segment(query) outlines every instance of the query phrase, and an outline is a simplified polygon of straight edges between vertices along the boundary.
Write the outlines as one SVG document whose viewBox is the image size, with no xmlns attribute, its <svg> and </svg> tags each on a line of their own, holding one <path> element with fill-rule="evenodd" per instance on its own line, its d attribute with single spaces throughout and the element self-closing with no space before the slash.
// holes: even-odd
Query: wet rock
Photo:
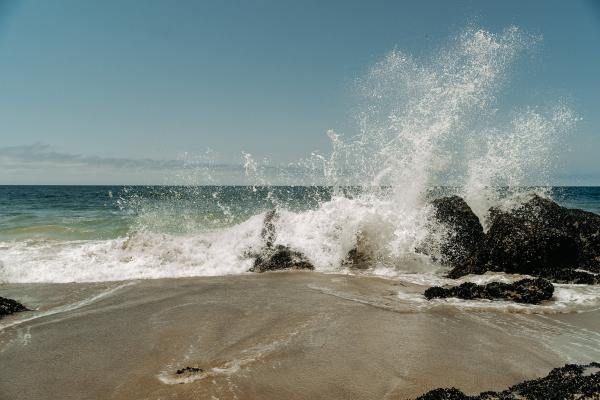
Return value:
<svg viewBox="0 0 600 400">
<path fill-rule="evenodd" d="M 493 282 L 486 285 L 479 285 L 472 283 L 464 283 L 458 286 L 450 287 L 431 287 L 424 292 L 424 296 L 429 300 L 436 298 L 443 298 L 454 297 L 467 300 L 477 299 L 500 300 L 509 300 L 521 303 L 533 304 L 537 304 L 552 297 L 554 290 L 553 285 L 548 281 L 541 278 L 535 279 L 524 279 L 510 284 L 499 282 Z"/>
<path fill-rule="evenodd" d="M 250 272 L 262 272 L 287 269 L 302 270 L 314 270 L 314 266 L 310 263 L 302 253 L 290 249 L 288 246 L 278 245 L 273 248 L 265 250 L 263 253 L 256 258 L 253 266 L 250 270 Z"/>
<path fill-rule="evenodd" d="M 583 400 L 600 399 L 600 363 L 592 363 L 585 365 L 568 364 L 563 367 L 553 369 L 546 377 L 522 382 L 503 391 L 499 392 L 488 391 L 472 396 L 467 395 L 455 388 L 445 389 L 435 389 L 417 398 L 416 400 L 531 400 L 552 400 L 575 399 Z"/>
<path fill-rule="evenodd" d="M 272 248 L 275 242 L 276 238 L 276 233 L 275 222 L 278 217 L 276 209 L 272 209 L 266 213 L 263 223 L 263 227 L 261 232 L 261 236 L 265 242 L 265 248 Z"/>
<path fill-rule="evenodd" d="M 198 374 L 204 372 L 203 368 L 193 367 L 188 366 L 181 369 L 178 369 L 175 373 L 176 375 L 193 374 Z"/>
<path fill-rule="evenodd" d="M 342 266 L 354 269 L 367 269 L 373 265 L 373 258 L 371 253 L 368 249 L 369 247 L 367 241 L 362 233 L 357 234 L 355 246 L 349 251 L 346 257 L 342 262 Z"/>
<path fill-rule="evenodd" d="M 479 274 L 489 271 L 497 271 L 538 276 L 560 283 L 579 283 L 594 284 L 599 283 L 600 279 L 594 274 L 600 271 L 600 216 L 585 211 L 561 207 L 552 201 L 535 195 L 525 203 L 509 211 L 494 209 L 490 210 L 490 227 L 481 246 L 470 259 L 464 260 L 463 264 L 454 266 L 448 277 L 457 278 L 470 273 Z"/>
<path fill-rule="evenodd" d="M 454 267 L 470 264 L 473 257 L 480 249 L 485 239 L 483 228 L 478 218 L 464 200 L 457 196 L 450 196 L 437 199 L 432 202 L 435 211 L 434 218 L 443 228 L 439 251 L 441 256 L 441 262 Z"/>
<path fill-rule="evenodd" d="M 301 252 L 295 251 L 284 245 L 275 245 L 276 235 L 275 221 L 278 217 L 277 211 L 274 209 L 266 213 L 261 234 L 264 241 L 264 245 L 260 252 L 256 257 L 254 263 L 248 272 L 262 272 L 287 269 L 308 270 L 314 270 L 314 267 Z"/>
<path fill-rule="evenodd" d="M 467 396 L 461 391 L 455 388 L 440 388 L 431 391 L 417 398 L 417 400 L 468 400 L 472 397 Z"/>
<path fill-rule="evenodd" d="M 13 313 L 24 311 L 28 311 L 28 309 L 20 303 L 14 300 L 2 297 L 0 297 L 0 318 Z"/>
<path fill-rule="evenodd" d="M 342 262 L 342 266 L 343 266 L 355 269 L 368 269 L 371 260 L 367 255 L 359 250 L 358 247 L 353 247 L 348 253 L 346 257 Z"/>
</svg>

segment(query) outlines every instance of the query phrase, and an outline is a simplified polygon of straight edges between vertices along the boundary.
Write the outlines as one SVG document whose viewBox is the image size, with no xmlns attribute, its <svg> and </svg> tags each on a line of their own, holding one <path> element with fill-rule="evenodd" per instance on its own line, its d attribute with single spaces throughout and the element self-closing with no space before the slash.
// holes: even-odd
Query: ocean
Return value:
<svg viewBox="0 0 600 400">
<path fill-rule="evenodd" d="M 436 283 L 445 270 L 414 250 L 427 235 L 427 200 L 458 189 L 438 188 L 427 191 L 423 205 L 414 209 L 396 203 L 395 193 L 384 188 L 369 192 L 357 188 L 335 189 L 329 187 L 175 186 L 0 186 L 0 281 L 8 283 L 45 282 L 89 282 L 155 278 L 246 274 L 262 245 L 261 233 L 265 211 L 278 209 L 277 242 L 302 251 L 320 272 L 349 273 L 342 262 L 359 237 L 375 256 L 373 265 L 361 274 L 395 277 L 410 275 L 412 280 Z M 600 213 L 600 187 L 555 187 L 543 191 L 563 205 Z M 523 191 L 542 191 L 538 188 Z"/>
<path fill-rule="evenodd" d="M 425 244 L 437 246 L 432 227 L 430 200 L 446 193 L 463 197 L 486 229 L 490 207 L 511 208 L 531 192 L 553 198 L 563 205 L 600 213 L 600 188 L 547 186 L 559 166 L 555 155 L 579 117 L 563 101 L 545 102 L 545 106 L 499 110 L 496 100 L 520 54 L 535 43 L 535 38 L 513 26 L 497 34 L 469 27 L 426 60 L 392 50 L 357 81 L 358 107 L 355 114 L 358 130 L 348 137 L 331 130 L 327 131 L 332 147 L 328 154 L 315 151 L 297 161 L 279 165 L 243 152 L 243 179 L 257 186 L 204 186 L 193 184 L 182 186 L 0 186 L 0 281 L 6 283 L 48 283 L 121 281 L 143 279 L 237 275 L 246 274 L 265 245 L 261 234 L 266 211 L 277 209 L 275 242 L 304 254 L 318 272 L 377 276 L 425 285 L 452 283 L 445 278 L 446 269 L 418 250 Z M 225 182 L 219 163 L 182 164 L 167 182 Z M 599 302 L 593 288 L 568 287 L 557 290 L 557 300 L 551 307 L 559 308 Z M 344 262 L 358 243 L 371 260 L 367 269 L 351 271 Z M 484 276 L 467 279 L 512 279 Z M 290 182 L 298 186 L 278 186 L 278 182 Z M 535 182 L 547 187 L 527 187 Z M 418 303 L 423 296 L 411 298 Z"/>
<path fill-rule="evenodd" d="M 15 299 L 30 309 L 2 319 L 0 326 L 0 398 L 22 399 L 71 398 L 156 399 L 161 398 L 252 399 L 413 398 L 436 387 L 458 387 L 469 393 L 503 389 L 522 381 L 546 376 L 551 369 L 569 363 L 587 363 L 600 360 L 600 285 L 553 284 L 552 298 L 535 305 L 497 300 L 426 299 L 423 292 L 432 286 L 518 281 L 525 276 L 496 272 L 447 279 L 448 268 L 431 256 L 447 237 L 433 217 L 432 198 L 453 194 L 463 197 L 486 230 L 491 208 L 511 209 L 535 194 L 551 198 L 566 207 L 580 208 L 600 214 L 600 187 L 548 187 L 560 169 L 557 149 L 562 149 L 578 116 L 561 100 L 542 99 L 542 106 L 519 106 L 502 111 L 496 99 L 517 56 L 538 40 L 512 26 L 497 34 L 471 26 L 426 60 L 395 50 L 376 63 L 356 86 L 364 104 L 357 111 L 358 133 L 348 136 L 330 130 L 331 152 L 314 152 L 299 161 L 281 165 L 243 153 L 244 168 L 224 168 L 244 173 L 240 180 L 257 186 L 200 186 L 197 182 L 227 182 L 219 165 L 183 165 L 166 183 L 193 182 L 184 186 L 0 186 L 0 284 L 2 297 Z M 248 272 L 265 248 L 265 217 L 272 209 L 269 239 L 305 256 L 316 271 Z M 354 268 L 346 262 L 352 253 L 369 261 Z M 298 186 L 277 186 L 284 181 Z"/>
</svg>

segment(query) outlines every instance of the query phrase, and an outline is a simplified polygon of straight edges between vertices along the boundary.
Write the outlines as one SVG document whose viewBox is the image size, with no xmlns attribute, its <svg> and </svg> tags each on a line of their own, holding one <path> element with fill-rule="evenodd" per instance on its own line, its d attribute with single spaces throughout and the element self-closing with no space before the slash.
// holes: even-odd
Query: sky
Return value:
<svg viewBox="0 0 600 400">
<path fill-rule="evenodd" d="M 560 155 L 556 184 L 600 186 L 600 1 L 573 0 L 433 1 L 319 1 L 257 0 L 253 1 L 61 0 L 0 1 L 0 184 L 157 184 L 174 182 L 187 160 L 215 162 L 230 171 L 241 171 L 242 151 L 261 159 L 267 156 L 272 164 L 288 163 L 316 151 L 330 151 L 327 129 L 346 132 L 356 129 L 354 119 L 356 80 L 390 50 L 399 49 L 417 57 L 428 53 L 469 24 L 495 32 L 514 24 L 529 33 L 543 36 L 543 41 L 511 78 L 513 82 L 501 102 L 513 104 L 543 103 L 547 98 L 566 98 L 581 118 Z M 219 176 L 212 176 L 209 183 L 221 183 Z"/>
</svg>

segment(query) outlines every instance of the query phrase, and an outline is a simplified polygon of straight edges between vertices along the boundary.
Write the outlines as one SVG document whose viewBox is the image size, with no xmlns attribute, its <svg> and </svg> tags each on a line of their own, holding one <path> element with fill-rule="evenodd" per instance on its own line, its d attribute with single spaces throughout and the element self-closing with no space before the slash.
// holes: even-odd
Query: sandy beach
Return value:
<svg viewBox="0 0 600 400">
<path fill-rule="evenodd" d="M 540 315 L 489 310 L 463 310 L 451 305 L 424 310 L 398 294 L 422 291 L 421 286 L 373 277 L 323 274 L 312 272 L 281 272 L 268 274 L 83 284 L 4 284 L 2 293 L 38 309 L 4 318 L 0 323 L 0 399 L 8 399 L 298 399 L 411 399 L 435 387 L 456 386 L 468 393 L 502 389 L 520 381 L 546 375 L 550 369 L 568 362 L 585 362 L 600 358 L 600 319 L 597 312 Z"/>
<path fill-rule="evenodd" d="M 80 1 L 0 1 L 0 82 L 3 94 L 0 139 L 0 400 L 600 400 L 600 79 L 600 1 L 503 1 L 441 0 L 373 1 Z"/>
</svg>

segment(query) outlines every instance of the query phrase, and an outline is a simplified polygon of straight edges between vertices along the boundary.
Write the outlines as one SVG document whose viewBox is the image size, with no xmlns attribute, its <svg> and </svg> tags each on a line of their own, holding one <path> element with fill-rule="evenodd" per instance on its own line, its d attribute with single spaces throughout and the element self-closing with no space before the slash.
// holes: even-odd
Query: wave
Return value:
<svg viewBox="0 0 600 400">
<path fill-rule="evenodd" d="M 492 206 L 510 207 L 525 191 L 524 187 L 533 183 L 547 187 L 554 162 L 554 148 L 577 119 L 572 111 L 560 102 L 548 109 L 529 107 L 502 113 L 498 108 L 496 98 L 518 56 L 540 40 L 512 26 L 497 34 L 470 26 L 429 57 L 421 59 L 393 50 L 372 68 L 357 84 L 363 103 L 357 115 L 359 133 L 348 138 L 333 131 L 328 132 L 333 148 L 329 155 L 314 154 L 287 167 L 305 173 L 303 185 L 326 184 L 326 190 L 306 189 L 302 193 L 291 191 L 291 201 L 269 185 L 273 180 L 251 155 L 244 153 L 246 174 L 264 186 L 248 191 L 221 188 L 209 191 L 191 187 L 173 187 L 146 195 L 128 193 L 115 201 L 128 219 L 128 233 L 120 237 L 102 240 L 53 240 L 41 238 L 1 242 L 0 279 L 6 282 L 77 282 L 236 274 L 247 272 L 262 245 L 261 233 L 265 208 L 277 207 L 279 216 L 276 221 L 277 242 L 302 252 L 320 272 L 349 272 L 342 261 L 359 240 L 373 261 L 364 273 L 394 278 L 412 279 L 427 284 L 439 282 L 443 268 L 416 251 L 420 243 L 431 239 L 429 199 L 433 185 L 444 185 L 464 197 L 485 226 L 487 210 Z M 569 297 L 571 293 L 558 288 L 558 300 Z M 349 195 L 348 187 L 359 187 Z M 31 229 L 52 229 L 47 225 Z M 569 304 L 584 298 L 575 296 Z"/>
</svg>

